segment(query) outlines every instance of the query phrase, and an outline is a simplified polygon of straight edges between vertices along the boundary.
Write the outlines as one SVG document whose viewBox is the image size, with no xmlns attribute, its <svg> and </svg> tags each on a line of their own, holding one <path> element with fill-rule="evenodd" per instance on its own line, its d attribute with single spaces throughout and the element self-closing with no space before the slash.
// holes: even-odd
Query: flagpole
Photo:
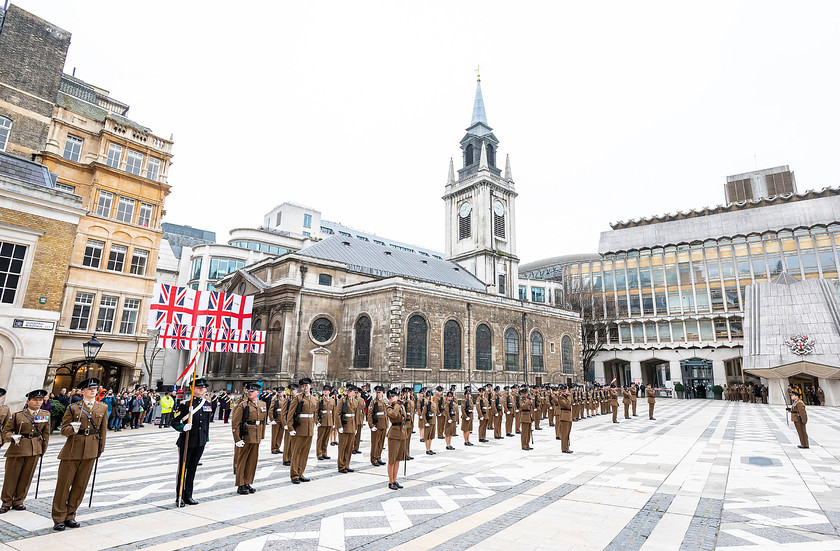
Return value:
<svg viewBox="0 0 840 551">
<path fill-rule="evenodd" d="M 183 456 L 181 468 L 181 477 L 179 485 L 179 490 L 177 498 L 177 506 L 180 507 L 183 490 L 185 475 L 186 464 L 189 441 L 190 431 L 186 431 Z M 187 424 L 191 424 L 192 416 L 192 403 L 194 396 L 195 383 L 198 366 L 196 358 L 200 353 L 196 352 L 195 355 L 190 363 L 195 363 L 193 369 L 190 399 L 187 406 L 189 411 Z"/>
</svg>

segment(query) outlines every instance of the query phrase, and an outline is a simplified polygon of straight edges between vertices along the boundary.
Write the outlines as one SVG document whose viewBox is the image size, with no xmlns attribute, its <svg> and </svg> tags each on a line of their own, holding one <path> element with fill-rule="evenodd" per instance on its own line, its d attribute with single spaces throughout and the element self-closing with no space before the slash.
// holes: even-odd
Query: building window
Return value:
<svg viewBox="0 0 840 551">
<path fill-rule="evenodd" d="M 112 243 L 110 250 L 107 268 L 109 271 L 122 272 L 123 270 L 127 251 L 127 247 L 119 245 L 113 245 Z"/>
<path fill-rule="evenodd" d="M 158 180 L 160 173 L 161 164 L 161 160 L 153 157 L 150 157 L 148 161 L 146 173 L 146 177 L 151 180 L 156 181 Z"/>
<path fill-rule="evenodd" d="M 534 332 L 531 336 L 530 348 L 531 356 L 531 368 L 533 372 L 544 372 L 543 338 L 539 332 Z"/>
<path fill-rule="evenodd" d="M 127 223 L 131 223 L 133 220 L 135 204 L 135 200 L 127 197 L 120 197 L 118 203 L 118 209 L 116 213 L 116 220 Z"/>
<path fill-rule="evenodd" d="M 142 166 L 144 158 L 143 154 L 137 151 L 129 149 L 127 153 L 126 165 L 125 170 L 130 173 L 137 175 L 141 175 Z"/>
<path fill-rule="evenodd" d="M 495 168 L 495 149 L 491 144 L 487 143 L 485 148 L 486 152 L 488 165 Z"/>
<path fill-rule="evenodd" d="M 327 286 L 331 286 L 332 284 L 332 276 L 328 274 L 319 274 L 319 285 Z"/>
<path fill-rule="evenodd" d="M 532 302 L 545 303 L 545 290 L 541 288 L 537 288 L 533 287 L 532 290 Z"/>
<path fill-rule="evenodd" d="M 110 296 L 102 296 L 100 299 L 99 312 L 95 331 L 100 332 L 111 333 L 113 330 L 113 325 L 118 301 L 118 297 Z"/>
<path fill-rule="evenodd" d="M 311 233 L 308 231 L 304 231 L 302 232 L 303 236 L 307 237 L 311 237 Z"/>
<path fill-rule="evenodd" d="M 564 374 L 574 374 L 573 353 L 573 344 L 571 338 L 568 336 L 564 336 L 561 341 L 561 350 L 562 372 Z"/>
<path fill-rule="evenodd" d="M 519 300 L 524 301 L 528 300 L 527 299 L 527 290 L 525 286 L 519 286 L 518 290 Z"/>
<path fill-rule="evenodd" d="M 244 267 L 245 261 L 227 258 L 211 258 L 208 279 L 220 279 Z"/>
<path fill-rule="evenodd" d="M 149 227 L 151 223 L 153 211 L 153 205 L 146 203 L 141 203 L 138 216 L 138 225 L 146 227 Z"/>
<path fill-rule="evenodd" d="M 113 198 L 113 193 L 101 190 L 99 194 L 96 213 L 98 215 L 106 218 L 110 218 L 110 214 L 112 206 Z"/>
<path fill-rule="evenodd" d="M 490 329 L 487 325 L 482 324 L 477 327 L 476 334 L 476 370 L 492 370 L 492 342 Z"/>
<path fill-rule="evenodd" d="M 356 321 L 355 332 L 355 344 L 353 366 L 355 368 L 370 368 L 370 351 L 371 323 L 370 318 L 366 316 L 362 316 Z"/>
<path fill-rule="evenodd" d="M 74 307 L 71 318 L 70 325 L 70 329 L 83 331 L 87 330 L 91 313 L 92 306 L 94 301 L 94 295 L 90 293 L 77 292 Z"/>
<path fill-rule="evenodd" d="M 127 298 L 124 302 L 120 329 L 120 333 L 125 334 L 135 334 L 137 319 L 141 301 L 138 299 L 131 299 Z"/>
<path fill-rule="evenodd" d="M 0 303 L 7 304 L 14 304 L 17 289 L 23 269 L 23 262 L 25 255 L 27 246 L 12 243 L 0 242 Z"/>
<path fill-rule="evenodd" d="M 311 333 L 315 342 L 322 344 L 327 343 L 332 338 L 334 331 L 334 327 L 332 322 L 328 318 L 320 317 L 313 322 L 311 328 Z"/>
<path fill-rule="evenodd" d="M 70 185 L 65 184 L 60 182 L 56 182 L 55 187 L 58 190 L 64 191 L 70 193 L 75 193 L 75 187 Z"/>
<path fill-rule="evenodd" d="M 459 240 L 467 239 L 471 237 L 471 212 L 469 212 L 465 215 L 459 215 Z M 464 210 L 462 207 L 462 211 Z"/>
<path fill-rule="evenodd" d="M 461 369 L 461 330 L 459 324 L 453 320 L 448 320 L 444 327 L 444 349 L 443 368 L 455 370 Z"/>
<path fill-rule="evenodd" d="M 145 275 L 146 267 L 149 253 L 146 250 L 134 249 L 130 269 L 130 273 L 134 275 Z"/>
<path fill-rule="evenodd" d="M 276 221 L 275 226 L 279 227 L 281 224 L 282 216 L 282 212 L 277 212 L 276 215 Z"/>
<path fill-rule="evenodd" d="M 472 145 L 467 145 L 464 151 L 464 167 L 469 166 L 473 164 L 474 160 L 474 149 Z"/>
<path fill-rule="evenodd" d="M 425 320 L 422 316 L 414 315 L 408 320 L 407 329 L 406 367 L 414 369 L 425 369 L 427 365 L 426 359 L 427 337 L 427 325 Z"/>
<path fill-rule="evenodd" d="M 0 117 L 0 151 L 5 151 L 11 131 L 12 123 L 10 119 L 4 117 Z"/>
<path fill-rule="evenodd" d="M 500 274 L 498 277 L 498 294 L 505 294 L 506 292 L 506 280 L 505 275 Z"/>
<path fill-rule="evenodd" d="M 191 279 L 200 279 L 201 270 L 202 266 L 202 259 L 203 258 L 199 257 L 192 260 L 191 275 Z"/>
<path fill-rule="evenodd" d="M 108 153 L 106 161 L 107 166 L 112 168 L 119 169 L 121 160 L 122 152 L 122 146 L 116 144 L 110 143 Z"/>
<path fill-rule="evenodd" d="M 304 214 L 304 218 L 303 225 L 304 228 L 311 229 L 312 220 L 312 216 L 309 214 Z"/>
<path fill-rule="evenodd" d="M 104 242 L 90 239 L 87 242 L 83 259 L 83 265 L 89 267 L 98 269 L 101 264 L 101 260 L 104 248 Z"/>
<path fill-rule="evenodd" d="M 64 158 L 75 162 L 79 162 L 81 150 L 83 143 L 83 139 L 69 134 L 66 139 L 64 152 L 63 155 Z"/>
<path fill-rule="evenodd" d="M 505 370 L 510 371 L 519 371 L 519 337 L 517 331 L 510 327 L 505 333 L 504 337 L 505 357 Z"/>
</svg>

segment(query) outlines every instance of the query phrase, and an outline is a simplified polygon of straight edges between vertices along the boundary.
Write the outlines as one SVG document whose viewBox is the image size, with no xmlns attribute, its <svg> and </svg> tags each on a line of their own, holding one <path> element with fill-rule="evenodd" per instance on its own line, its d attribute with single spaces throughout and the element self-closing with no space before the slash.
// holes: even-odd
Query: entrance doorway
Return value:
<svg viewBox="0 0 840 551">
<path fill-rule="evenodd" d="M 613 360 L 604 363 L 605 380 L 605 384 L 609 385 L 614 377 L 616 380 L 616 384 L 619 388 L 629 384 L 631 379 L 630 364 L 627 362 L 620 360 Z"/>
<path fill-rule="evenodd" d="M 818 388 L 817 378 L 806 374 L 797 374 L 789 378 L 789 384 L 800 391 L 803 401 L 808 405 L 812 405 L 813 397 L 810 391 L 811 387 Z M 787 395 L 785 398 L 790 399 Z"/>
<path fill-rule="evenodd" d="M 664 387 L 666 381 L 670 381 L 670 366 L 668 361 L 653 359 L 652 360 L 641 362 L 642 382 L 645 386 L 649 384 L 656 388 Z"/>
<path fill-rule="evenodd" d="M 713 376 L 712 361 L 698 358 L 693 358 L 680 361 L 683 381 L 686 388 L 686 392 L 690 393 L 692 398 L 712 398 L 713 394 L 711 389 L 714 383 Z"/>
<path fill-rule="evenodd" d="M 109 361 L 96 362 L 92 363 L 88 369 L 85 361 L 66 363 L 57 368 L 55 380 L 53 386 L 53 390 L 57 395 L 63 387 L 69 391 L 76 387 L 82 380 L 88 377 L 94 377 L 100 379 L 100 383 L 102 387 L 118 392 L 122 376 L 122 367 Z"/>
</svg>

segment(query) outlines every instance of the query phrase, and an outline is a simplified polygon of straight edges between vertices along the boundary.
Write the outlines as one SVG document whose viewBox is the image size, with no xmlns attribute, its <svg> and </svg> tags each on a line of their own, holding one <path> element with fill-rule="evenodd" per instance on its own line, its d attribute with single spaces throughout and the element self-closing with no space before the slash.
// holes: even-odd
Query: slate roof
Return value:
<svg viewBox="0 0 840 551">
<path fill-rule="evenodd" d="M 452 262 L 398 250 L 390 247 L 338 235 L 334 235 L 298 251 L 299 255 L 342 263 L 350 270 L 357 271 L 380 277 L 404 276 L 408 278 L 447 285 L 459 288 L 485 292 L 486 285 L 464 268 Z"/>
<path fill-rule="evenodd" d="M 54 189 L 55 185 L 52 177 L 48 169 L 43 165 L 22 159 L 5 152 L 0 152 L 0 178 L 7 180 Z"/>
</svg>

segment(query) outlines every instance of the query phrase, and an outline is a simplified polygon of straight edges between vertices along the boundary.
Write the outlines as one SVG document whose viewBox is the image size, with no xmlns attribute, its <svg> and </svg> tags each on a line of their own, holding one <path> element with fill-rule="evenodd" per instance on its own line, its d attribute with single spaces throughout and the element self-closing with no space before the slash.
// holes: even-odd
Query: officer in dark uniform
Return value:
<svg viewBox="0 0 840 551">
<path fill-rule="evenodd" d="M 197 378 L 194 385 L 192 402 L 188 399 L 181 402 L 174 412 L 169 425 L 180 433 L 177 442 L 179 453 L 178 469 L 176 483 L 176 506 L 194 505 L 198 503 L 192 496 L 195 473 L 206 444 L 209 440 L 209 424 L 213 415 L 211 403 L 204 398 L 209 385 L 205 378 Z M 181 484 L 183 478 L 183 492 L 181 492 Z M 186 466 L 185 474 L 181 471 Z"/>
</svg>

